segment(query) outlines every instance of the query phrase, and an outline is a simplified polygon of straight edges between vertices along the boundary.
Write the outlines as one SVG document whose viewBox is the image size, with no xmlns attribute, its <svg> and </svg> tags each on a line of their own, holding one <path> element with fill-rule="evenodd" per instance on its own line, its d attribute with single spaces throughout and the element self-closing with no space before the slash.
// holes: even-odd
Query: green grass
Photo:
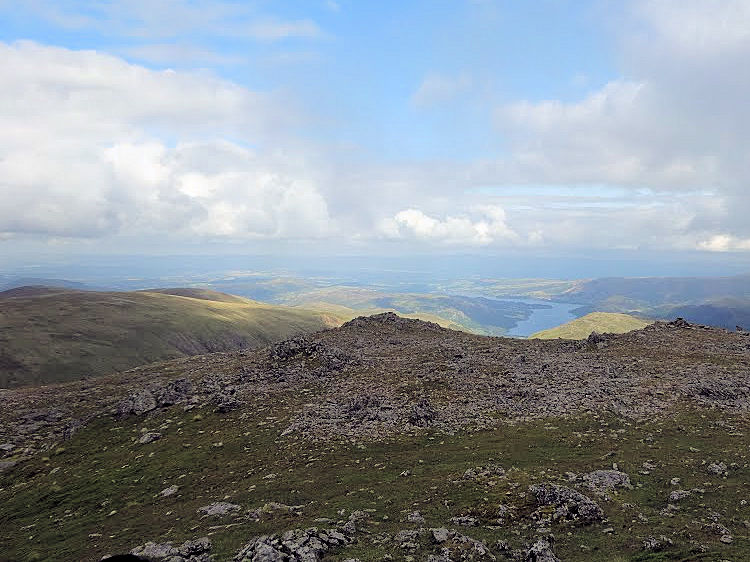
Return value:
<svg viewBox="0 0 750 562">
<path fill-rule="evenodd" d="M 254 535 L 316 525 L 315 518 L 341 519 L 340 510 L 368 509 L 372 516 L 357 544 L 331 555 L 330 560 L 357 557 L 364 561 L 381 560 L 386 553 L 400 560 L 403 555 L 392 543 L 375 544 L 368 538 L 378 533 L 392 534 L 415 526 L 403 520 L 410 511 L 419 510 L 430 527 L 449 526 L 451 517 L 469 514 L 480 519 L 482 526 L 458 529 L 491 545 L 502 539 L 519 548 L 534 538 L 530 515 L 536 507 L 527 490 L 529 484 L 546 480 L 566 485 L 565 473 L 608 468 L 614 463 L 630 474 L 635 488 L 614 494 L 610 501 L 598 500 L 610 521 L 582 528 L 553 525 L 558 556 L 564 560 L 747 560 L 750 546 L 744 521 L 750 518 L 750 507 L 740 501 L 750 493 L 747 453 L 750 443 L 750 423 L 743 417 L 683 407 L 660 420 L 641 423 L 598 415 L 501 425 L 493 430 L 445 435 L 426 432 L 397 436 L 383 442 L 301 442 L 293 436 L 279 437 L 290 417 L 305 400 L 281 395 L 245 413 L 218 414 L 174 409 L 149 419 L 131 419 L 120 423 L 101 418 L 75 436 L 59 453 L 37 458 L 0 477 L 0 559 L 17 561 L 50 559 L 97 560 L 105 553 L 125 552 L 147 540 L 182 540 L 209 534 L 219 560 L 226 560 Z M 241 519 L 200 519 L 197 508 L 221 499 L 256 509 L 272 501 L 304 506 L 301 515 L 274 513 L 257 522 Z M 680 478 L 679 489 L 703 488 L 705 492 L 683 500 L 672 518 L 659 514 L 668 504 L 671 478 Z M 505 467 L 507 476 L 480 481 L 461 479 L 465 469 L 490 463 Z M 645 553 L 640 546 L 644 537 L 665 534 L 676 544 L 659 555 Z M 733 544 L 724 545 L 705 526 L 714 512 L 734 535 Z M 704 461 L 734 463 L 727 478 L 708 475 Z M 511 507 L 516 517 L 500 527 L 492 521 L 500 503 Z M 143 428 L 162 431 L 164 438 L 147 446 L 135 442 Z M 174 483 L 181 487 L 176 495 L 161 499 L 158 492 Z M 638 473 L 647 460 L 657 466 L 647 474 Z M 700 543 L 707 552 L 696 552 Z"/>
<path fill-rule="evenodd" d="M 644 328 L 652 322 L 627 314 L 599 312 L 594 312 L 557 327 L 537 332 L 531 335 L 530 338 L 543 339 L 555 339 L 559 338 L 576 340 L 587 338 L 592 332 L 605 333 L 623 333 Z"/>
<path fill-rule="evenodd" d="M 341 323 L 343 319 L 330 312 L 324 313 L 289 307 L 269 305 L 246 299 L 205 290 L 183 289 L 148 292 L 89 292 L 60 289 L 10 297 L 0 296 L 0 388 L 32 384 L 41 384 L 110 373 L 157 361 L 202 353 L 258 346 L 296 334 L 315 331 Z"/>
</svg>

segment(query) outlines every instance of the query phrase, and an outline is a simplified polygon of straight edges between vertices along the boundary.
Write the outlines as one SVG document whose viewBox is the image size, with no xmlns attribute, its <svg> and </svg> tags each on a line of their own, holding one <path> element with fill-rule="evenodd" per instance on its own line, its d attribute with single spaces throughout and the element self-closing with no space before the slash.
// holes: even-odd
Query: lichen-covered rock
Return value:
<svg viewBox="0 0 750 562">
<path fill-rule="evenodd" d="M 131 550 L 130 554 L 137 556 L 145 560 L 156 562 L 158 561 L 173 562 L 212 562 L 211 549 L 211 541 L 206 537 L 193 540 L 189 540 L 180 545 L 175 547 L 172 542 L 160 543 L 148 542 Z"/>
<path fill-rule="evenodd" d="M 157 432 L 148 432 L 143 434 L 139 439 L 139 444 L 149 444 L 162 438 L 162 434 Z"/>
<path fill-rule="evenodd" d="M 541 506 L 551 506 L 556 508 L 552 515 L 552 521 L 565 520 L 584 525 L 602 521 L 605 517 L 602 509 L 592 500 L 574 489 L 549 483 L 529 486 L 529 491 L 535 496 L 537 503 Z"/>
<path fill-rule="evenodd" d="M 560 560 L 553 552 L 551 543 L 546 539 L 539 539 L 527 550 L 523 558 L 524 562 L 560 562 Z"/>
<path fill-rule="evenodd" d="M 664 550 L 674 544 L 672 540 L 664 535 L 660 535 L 659 537 L 647 537 L 643 542 L 643 546 L 644 550 L 652 552 L 659 552 Z"/>
<path fill-rule="evenodd" d="M 185 401 L 190 394 L 192 387 L 190 381 L 184 378 L 180 378 L 163 385 L 152 385 L 135 392 L 117 404 L 116 409 L 116 413 L 117 417 L 122 418 L 132 415 L 142 415 L 160 408 L 167 407 Z"/>
<path fill-rule="evenodd" d="M 158 407 L 167 407 L 181 402 L 188 397 L 192 389 L 190 381 L 185 378 L 181 378 L 170 382 L 163 386 L 157 387 L 154 391 L 155 398 Z"/>
<path fill-rule="evenodd" d="M 407 519 L 408 522 L 417 524 L 421 524 L 425 523 L 425 519 L 419 511 L 415 511 L 408 514 Z"/>
<path fill-rule="evenodd" d="M 323 555 L 332 549 L 348 545 L 352 542 L 352 538 L 346 534 L 334 529 L 319 530 L 315 528 L 297 529 L 288 531 L 281 535 L 265 535 L 257 537 L 243 547 L 234 558 L 234 562 L 267 562 L 278 561 L 301 562 L 316 562 L 322 559 Z"/>
<path fill-rule="evenodd" d="M 221 517 L 237 513 L 243 509 L 239 505 L 226 502 L 216 502 L 209 505 L 198 508 L 198 512 L 204 517 Z"/>
<path fill-rule="evenodd" d="M 583 475 L 583 480 L 592 491 L 603 492 L 612 491 L 618 488 L 633 489 L 628 474 L 617 470 L 597 470 Z"/>
<path fill-rule="evenodd" d="M 727 476 L 728 474 L 727 466 L 723 461 L 718 463 L 713 463 L 709 464 L 706 471 L 710 474 L 721 476 Z"/>
<path fill-rule="evenodd" d="M 141 415 L 157 409 L 157 405 L 156 398 L 148 389 L 144 389 L 129 396 L 118 404 L 116 410 L 118 417 L 123 418 L 132 415 Z"/>
<path fill-rule="evenodd" d="M 168 497 L 175 494 L 179 490 L 179 486 L 175 485 L 172 485 L 162 490 L 159 495 L 162 497 Z"/>
<path fill-rule="evenodd" d="M 670 492 L 669 499 L 670 502 L 677 502 L 681 500 L 690 496 L 692 491 L 686 490 L 675 490 Z"/>
<path fill-rule="evenodd" d="M 454 525 L 463 526 L 479 526 L 479 521 L 474 517 L 464 515 L 466 516 L 460 516 L 451 518 L 450 522 Z"/>
</svg>

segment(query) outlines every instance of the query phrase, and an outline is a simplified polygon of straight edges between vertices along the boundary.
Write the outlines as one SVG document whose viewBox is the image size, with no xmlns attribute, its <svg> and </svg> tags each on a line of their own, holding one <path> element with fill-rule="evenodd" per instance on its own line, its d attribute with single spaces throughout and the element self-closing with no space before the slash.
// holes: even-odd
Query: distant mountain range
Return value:
<svg viewBox="0 0 750 562">
<path fill-rule="evenodd" d="M 601 311 L 629 313 L 651 318 L 670 320 L 680 316 L 691 322 L 720 327 L 732 330 L 737 326 L 750 326 L 750 275 L 726 277 L 685 278 L 675 277 L 653 278 L 606 278 L 581 281 L 562 293 L 551 296 L 553 300 L 580 303 L 582 307 L 579 312 Z"/>
</svg>

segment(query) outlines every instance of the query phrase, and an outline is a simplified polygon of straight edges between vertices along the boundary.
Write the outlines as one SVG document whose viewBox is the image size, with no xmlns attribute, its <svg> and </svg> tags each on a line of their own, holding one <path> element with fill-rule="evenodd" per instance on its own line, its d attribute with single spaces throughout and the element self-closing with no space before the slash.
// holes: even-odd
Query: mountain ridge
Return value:
<svg viewBox="0 0 750 562">
<path fill-rule="evenodd" d="M 34 384 L 99 375 L 151 362 L 196 354 L 258 346 L 296 334 L 320 330 L 344 321 L 331 314 L 324 315 L 302 309 L 270 305 L 212 291 L 189 289 L 165 289 L 131 292 L 103 292 L 37 286 L 13 288 L 0 294 L 0 387 Z"/>
</svg>

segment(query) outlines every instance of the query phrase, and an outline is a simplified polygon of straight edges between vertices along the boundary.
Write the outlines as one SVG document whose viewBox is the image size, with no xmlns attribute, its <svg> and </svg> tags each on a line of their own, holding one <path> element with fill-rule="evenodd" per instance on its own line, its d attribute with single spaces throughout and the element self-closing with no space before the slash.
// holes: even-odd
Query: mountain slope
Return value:
<svg viewBox="0 0 750 562">
<path fill-rule="evenodd" d="M 557 327 L 537 332 L 531 335 L 530 339 L 554 339 L 558 338 L 575 340 L 586 339 L 592 332 L 621 334 L 646 327 L 650 322 L 631 315 L 618 313 L 593 312 Z"/>
<path fill-rule="evenodd" d="M 0 294 L 0 387 L 48 383 L 123 370 L 151 362 L 203 353 L 254 347 L 297 334 L 319 330 L 344 321 L 331 313 L 323 314 L 302 309 L 270 305 L 207 290 L 177 289 L 131 292 L 97 292 L 45 287 L 21 287 Z"/>
<path fill-rule="evenodd" d="M 385 314 L 354 320 L 339 328 L 290 339 L 261 349 L 184 358 L 87 381 L 75 381 L 47 387 L 0 391 L 0 540 L 3 560 L 101 560 L 105 554 L 122 554 L 150 542 L 179 546 L 190 540 L 179 559 L 166 547 L 150 545 L 151 560 L 207 560 L 207 549 L 219 560 L 314 560 L 318 561 L 443 560 L 748 560 L 750 545 L 745 522 L 750 516 L 747 453 L 750 442 L 748 355 L 750 336 L 673 321 L 621 335 L 605 335 L 596 342 L 542 341 L 484 337 Z"/>
</svg>

